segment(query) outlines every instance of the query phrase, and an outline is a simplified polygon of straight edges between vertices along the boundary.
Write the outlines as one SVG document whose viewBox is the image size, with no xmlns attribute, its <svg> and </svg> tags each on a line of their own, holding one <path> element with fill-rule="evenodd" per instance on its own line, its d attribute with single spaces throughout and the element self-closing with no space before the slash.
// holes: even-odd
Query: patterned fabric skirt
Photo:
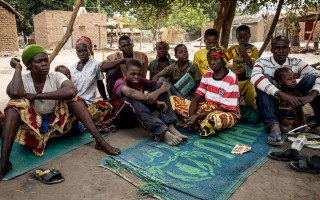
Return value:
<svg viewBox="0 0 320 200">
<path fill-rule="evenodd" d="M 88 106 L 88 110 L 95 123 L 95 124 L 99 131 L 109 132 L 113 132 L 116 130 L 109 130 L 114 128 L 111 125 L 110 127 L 112 120 L 112 112 L 113 108 L 111 104 L 102 100 L 99 100 L 89 105 Z"/>
<path fill-rule="evenodd" d="M 15 140 L 17 143 L 28 146 L 33 148 L 33 152 L 38 156 L 42 156 L 47 142 L 50 138 L 59 137 L 66 134 L 72 127 L 72 125 L 76 118 L 73 114 L 69 112 L 68 106 L 66 101 L 60 101 L 55 110 L 53 114 L 42 115 L 38 114 L 31 106 L 29 100 L 25 98 L 20 99 L 11 99 L 7 104 L 6 108 L 13 108 L 20 114 L 21 124 L 18 130 Z M 80 100 L 81 99 L 77 96 L 67 102 Z"/>
<path fill-rule="evenodd" d="M 198 121 L 197 127 L 196 128 L 198 131 L 200 136 L 204 136 L 213 135 L 215 132 L 215 130 L 220 130 L 232 127 L 233 126 L 237 123 L 240 118 L 240 110 L 226 112 L 215 110 L 218 106 L 214 104 L 209 102 L 201 102 L 199 105 L 197 112 L 198 113 L 207 112 L 211 112 L 203 119 Z M 175 96 L 171 96 L 170 99 L 171 104 L 173 109 L 177 114 L 181 115 L 186 121 L 189 116 L 189 109 L 191 101 L 180 97 Z"/>
</svg>

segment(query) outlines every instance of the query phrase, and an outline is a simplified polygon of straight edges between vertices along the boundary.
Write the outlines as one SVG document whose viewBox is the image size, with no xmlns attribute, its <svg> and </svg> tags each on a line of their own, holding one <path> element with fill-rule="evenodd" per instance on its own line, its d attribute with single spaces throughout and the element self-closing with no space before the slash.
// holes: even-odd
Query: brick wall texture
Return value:
<svg viewBox="0 0 320 200">
<path fill-rule="evenodd" d="M 15 15 L 4 8 L 0 5 L 0 52 L 14 52 L 18 51 L 18 39 L 16 23 L 16 19 Z"/>
<path fill-rule="evenodd" d="M 35 42 L 43 46 L 48 49 L 52 49 L 59 43 L 63 36 L 63 26 L 67 27 L 72 14 L 72 12 L 64 11 L 58 11 L 53 10 L 49 11 L 44 11 L 37 15 L 33 19 L 34 23 L 35 37 Z M 73 28 L 72 37 L 71 35 L 72 40 L 73 48 L 75 47 L 75 43 L 78 38 L 82 36 L 87 36 L 91 38 L 93 45 L 97 45 L 99 49 L 99 30 L 98 26 L 95 26 L 94 23 L 105 25 L 107 21 L 106 22 L 106 17 L 104 14 L 94 13 L 86 13 L 82 14 L 76 18 Z M 103 26 L 100 29 L 100 48 L 106 48 L 106 30 Z"/>
</svg>

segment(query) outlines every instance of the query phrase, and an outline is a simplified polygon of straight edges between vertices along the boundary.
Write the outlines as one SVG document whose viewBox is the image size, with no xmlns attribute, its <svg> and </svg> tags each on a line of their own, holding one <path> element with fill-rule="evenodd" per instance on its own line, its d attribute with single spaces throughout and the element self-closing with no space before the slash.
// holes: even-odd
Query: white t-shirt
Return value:
<svg viewBox="0 0 320 200">
<path fill-rule="evenodd" d="M 78 63 L 75 63 L 70 67 L 71 79 L 75 86 L 77 87 L 78 91 L 78 95 L 83 99 L 89 104 L 90 104 L 96 101 L 97 81 L 99 80 L 103 80 L 104 76 L 103 75 L 100 71 L 99 64 L 101 63 L 98 61 L 93 59 L 89 59 L 85 66 L 83 67 L 82 71 L 78 71 L 77 68 Z"/>
<path fill-rule="evenodd" d="M 47 76 L 42 92 L 43 93 L 55 91 L 61 88 L 62 83 L 68 79 L 65 75 L 59 72 L 52 72 L 47 75 Z M 59 102 L 59 100 L 50 100 L 42 99 L 38 100 L 30 101 L 31 105 L 37 113 L 41 115 L 46 114 L 52 113 L 56 110 L 55 109 Z M 36 94 L 37 93 L 35 89 L 33 79 L 32 81 L 31 73 L 29 73 L 22 76 L 22 79 L 24 87 L 26 93 Z"/>
</svg>

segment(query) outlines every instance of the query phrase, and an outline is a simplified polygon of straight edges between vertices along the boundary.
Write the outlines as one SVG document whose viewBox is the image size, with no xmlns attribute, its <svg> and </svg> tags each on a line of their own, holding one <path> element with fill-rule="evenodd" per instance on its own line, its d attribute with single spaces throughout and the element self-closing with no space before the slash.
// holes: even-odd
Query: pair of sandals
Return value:
<svg viewBox="0 0 320 200">
<path fill-rule="evenodd" d="M 34 177 L 35 178 L 46 184 L 54 184 L 59 183 L 64 181 L 64 177 L 62 175 L 59 170 L 54 169 L 54 168 L 46 170 L 39 168 L 40 169 L 36 169 L 32 174 Z"/>
<path fill-rule="evenodd" d="M 272 152 L 268 153 L 269 158 L 280 161 L 291 161 L 290 164 L 292 168 L 300 172 L 315 174 L 320 174 L 320 156 L 316 155 L 309 157 L 305 155 L 300 155 L 298 150 L 294 149 L 287 149 L 286 151 L 282 152 Z"/>
</svg>

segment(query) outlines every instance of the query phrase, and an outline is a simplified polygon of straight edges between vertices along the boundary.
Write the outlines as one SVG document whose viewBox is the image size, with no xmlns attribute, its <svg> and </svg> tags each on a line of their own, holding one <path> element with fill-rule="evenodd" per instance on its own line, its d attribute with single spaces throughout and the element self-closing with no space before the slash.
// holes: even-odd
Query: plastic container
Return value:
<svg viewBox="0 0 320 200">
<path fill-rule="evenodd" d="M 300 151 L 304 145 L 307 141 L 307 139 L 305 135 L 299 135 L 296 140 L 292 143 L 291 147 L 292 149 L 296 149 L 296 150 Z"/>
</svg>

